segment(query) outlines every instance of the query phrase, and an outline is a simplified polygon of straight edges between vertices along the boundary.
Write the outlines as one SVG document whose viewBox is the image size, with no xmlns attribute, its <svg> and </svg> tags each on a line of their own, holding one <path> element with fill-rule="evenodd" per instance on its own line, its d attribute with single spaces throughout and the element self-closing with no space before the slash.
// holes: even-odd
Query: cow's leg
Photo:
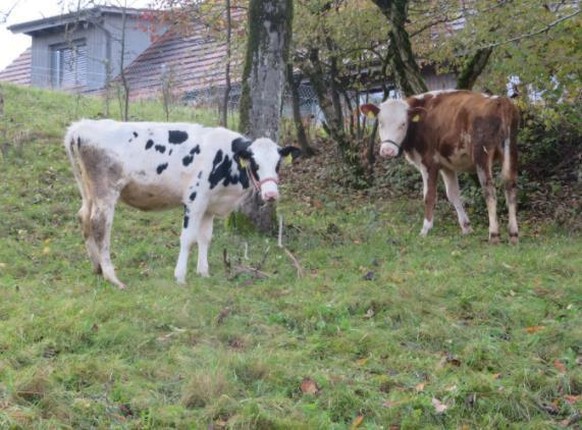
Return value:
<svg viewBox="0 0 582 430">
<path fill-rule="evenodd" d="M 425 217 L 423 222 L 423 226 L 420 233 L 422 236 L 426 236 L 433 226 L 433 222 L 434 210 L 436 202 L 436 187 L 438 175 L 438 168 L 432 167 L 428 169 L 423 165 L 420 169 L 423 180 L 423 192 L 425 207 Z"/>
<path fill-rule="evenodd" d="M 483 190 L 484 197 L 486 201 L 488 211 L 489 223 L 489 239 L 490 243 L 499 243 L 499 230 L 497 216 L 497 206 L 496 192 L 491 170 L 491 164 L 489 163 L 486 167 L 478 166 L 477 171 L 478 177 Z"/>
<path fill-rule="evenodd" d="M 214 216 L 206 214 L 202 217 L 198 234 L 198 254 L 197 273 L 202 276 L 206 277 L 209 275 L 208 264 L 208 250 L 213 231 L 213 222 Z"/>
<path fill-rule="evenodd" d="M 189 205 L 184 205 L 184 214 L 183 227 L 180 239 L 180 252 L 174 273 L 176 281 L 180 284 L 185 284 L 186 280 L 187 269 L 189 256 L 192 244 L 198 240 L 198 237 L 201 223 L 204 213 L 196 208 Z"/>
<path fill-rule="evenodd" d="M 463 234 L 467 234 L 472 231 L 469 219 L 466 213 L 462 202 L 457 173 L 447 169 L 441 169 L 440 173 L 441 173 L 445 185 L 447 197 L 457 212 L 459 225 L 460 225 Z"/>
<path fill-rule="evenodd" d="M 91 209 L 90 221 L 91 227 L 91 234 L 98 250 L 99 262 L 102 272 L 104 278 L 122 289 L 126 286 L 117 278 L 110 256 L 110 239 L 114 213 L 117 196 L 110 196 L 105 199 L 100 198 L 94 200 Z"/>
<path fill-rule="evenodd" d="M 518 241 L 517 206 L 517 155 L 516 144 L 508 139 L 505 143 L 504 155 L 502 169 L 502 176 L 504 184 L 506 201 L 508 212 L 508 231 L 511 243 L 517 245 Z"/>
</svg>

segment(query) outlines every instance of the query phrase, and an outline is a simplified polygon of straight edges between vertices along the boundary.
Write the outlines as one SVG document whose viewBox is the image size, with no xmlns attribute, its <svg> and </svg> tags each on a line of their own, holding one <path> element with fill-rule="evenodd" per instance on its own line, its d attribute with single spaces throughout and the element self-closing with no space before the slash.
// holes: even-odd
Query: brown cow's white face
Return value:
<svg viewBox="0 0 582 430">
<path fill-rule="evenodd" d="M 401 145 L 406 135 L 409 121 L 409 106 L 404 100 L 387 100 L 379 106 L 378 118 L 379 134 L 381 142 L 380 153 L 381 157 L 391 158 L 396 157 L 399 153 Z"/>
</svg>

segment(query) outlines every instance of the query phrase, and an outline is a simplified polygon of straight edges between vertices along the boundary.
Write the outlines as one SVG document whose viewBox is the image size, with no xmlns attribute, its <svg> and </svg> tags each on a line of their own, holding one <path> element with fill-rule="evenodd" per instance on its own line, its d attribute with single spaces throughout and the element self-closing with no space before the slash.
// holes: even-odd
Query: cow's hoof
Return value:
<svg viewBox="0 0 582 430">
<path fill-rule="evenodd" d="M 499 244 L 500 242 L 500 237 L 498 233 L 490 233 L 489 238 L 489 243 L 495 245 Z"/>
<path fill-rule="evenodd" d="M 464 225 L 462 228 L 462 234 L 464 235 L 468 235 L 474 232 L 471 226 L 469 225 Z"/>
<path fill-rule="evenodd" d="M 517 245 L 519 241 L 519 238 L 517 234 L 511 234 L 510 237 L 510 244 L 513 245 Z"/>
</svg>

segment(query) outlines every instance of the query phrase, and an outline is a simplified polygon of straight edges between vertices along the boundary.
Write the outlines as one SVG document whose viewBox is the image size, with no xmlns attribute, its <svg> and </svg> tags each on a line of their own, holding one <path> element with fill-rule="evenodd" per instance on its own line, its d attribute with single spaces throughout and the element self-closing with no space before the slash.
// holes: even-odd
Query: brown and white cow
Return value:
<svg viewBox="0 0 582 430">
<path fill-rule="evenodd" d="M 143 210 L 158 210 L 184 205 L 183 227 L 180 239 L 180 252 L 174 274 L 178 283 L 185 283 L 190 248 L 195 241 L 198 245 L 197 274 L 208 276 L 207 253 L 212 234 L 214 216 L 225 216 L 236 208 L 248 192 L 255 188 L 266 202 L 279 198 L 278 185 L 278 171 L 282 156 L 295 156 L 299 151 L 292 147 L 279 148 L 272 140 L 263 137 L 252 142 L 238 133 L 222 128 L 211 128 L 196 124 L 140 122 L 127 123 L 108 120 L 83 120 L 70 125 L 64 142 L 82 198 L 82 206 L 79 212 L 87 250 L 96 272 L 103 274 L 104 278 L 121 288 L 126 287 L 116 276 L 110 257 L 110 236 L 115 207 L 119 199 L 131 206 Z"/>
<path fill-rule="evenodd" d="M 462 204 L 457 173 L 465 171 L 477 173 L 486 200 L 489 218 L 489 240 L 493 243 L 499 242 L 499 231 L 496 206 L 497 202 L 492 168 L 495 161 L 500 161 L 509 215 L 508 227 L 511 244 L 518 242 L 518 228 L 516 216 L 517 146 L 517 136 L 519 117 L 518 109 L 508 98 L 458 90 L 430 92 L 410 97 L 404 100 L 388 100 L 377 106 L 368 103 L 359 107 L 362 113 L 377 117 L 381 142 L 380 155 L 389 158 L 396 157 L 402 153 L 421 173 L 423 180 L 423 191 L 425 206 L 425 216 L 421 234 L 426 235 L 433 226 L 433 214 L 435 205 L 438 174 L 440 172 L 445 184 L 447 197 L 456 210 L 463 234 L 471 232 L 469 220 Z"/>
</svg>

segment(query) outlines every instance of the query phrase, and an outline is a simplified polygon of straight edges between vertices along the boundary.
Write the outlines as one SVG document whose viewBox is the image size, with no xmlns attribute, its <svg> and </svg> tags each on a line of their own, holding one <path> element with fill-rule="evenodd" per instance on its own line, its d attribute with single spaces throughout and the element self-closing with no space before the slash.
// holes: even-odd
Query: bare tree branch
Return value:
<svg viewBox="0 0 582 430">
<path fill-rule="evenodd" d="M 12 5 L 7 11 L 0 11 L 0 24 L 4 24 L 19 2 L 19 0 L 16 0 Z"/>
</svg>

